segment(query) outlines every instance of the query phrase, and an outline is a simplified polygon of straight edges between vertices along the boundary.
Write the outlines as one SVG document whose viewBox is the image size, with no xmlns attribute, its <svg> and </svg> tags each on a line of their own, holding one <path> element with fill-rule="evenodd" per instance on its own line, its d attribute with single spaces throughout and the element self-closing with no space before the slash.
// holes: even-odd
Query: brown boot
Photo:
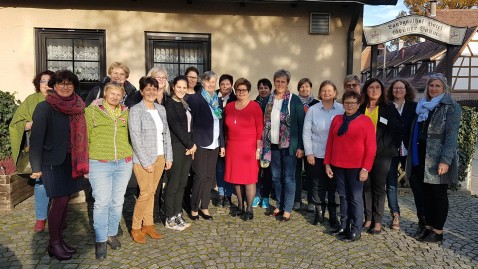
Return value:
<svg viewBox="0 0 478 269">
<path fill-rule="evenodd" d="M 132 229 L 131 232 L 131 236 L 133 240 L 137 243 L 143 244 L 146 243 L 146 239 L 145 235 L 142 231 L 141 229 Z"/>
<path fill-rule="evenodd" d="M 160 234 L 155 231 L 154 225 L 149 225 L 151 226 L 143 226 L 141 230 L 144 234 L 149 235 L 151 238 L 156 239 L 162 238 L 162 235 Z"/>
</svg>

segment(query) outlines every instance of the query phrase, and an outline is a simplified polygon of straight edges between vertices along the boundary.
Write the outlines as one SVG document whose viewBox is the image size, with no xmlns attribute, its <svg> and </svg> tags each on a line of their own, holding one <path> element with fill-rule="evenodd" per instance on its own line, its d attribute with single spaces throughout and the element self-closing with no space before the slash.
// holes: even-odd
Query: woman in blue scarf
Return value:
<svg viewBox="0 0 478 269">
<path fill-rule="evenodd" d="M 190 216 L 192 220 L 198 220 L 200 215 L 206 220 L 212 220 L 212 216 L 209 213 L 208 208 L 210 200 L 210 192 L 213 187 L 218 156 L 225 157 L 225 152 L 223 131 L 222 102 L 215 91 L 217 78 L 216 72 L 208 71 L 201 76 L 202 85 L 201 89 L 194 94 L 189 96 L 187 102 L 191 111 L 192 119 L 192 128 L 195 135 L 193 143 L 197 145 L 197 149 L 192 163 L 192 167 L 195 174 L 193 181 L 191 200 L 191 209 Z"/>
<path fill-rule="evenodd" d="M 419 229 L 415 236 L 420 241 L 441 243 L 443 239 L 443 227 L 446 221 L 449 206 L 447 193 L 448 185 L 458 182 L 457 172 L 458 168 L 457 149 L 458 145 L 457 140 L 461 114 L 461 110 L 458 104 L 451 98 L 446 78 L 441 74 L 432 74 L 428 82 L 425 96 L 418 102 L 416 110 L 417 116 L 412 125 L 410 144 L 411 154 L 408 155 L 406 171 L 407 175 L 411 175 L 410 181 L 414 194 L 417 210 L 423 208 L 424 216 L 419 216 Z"/>
</svg>

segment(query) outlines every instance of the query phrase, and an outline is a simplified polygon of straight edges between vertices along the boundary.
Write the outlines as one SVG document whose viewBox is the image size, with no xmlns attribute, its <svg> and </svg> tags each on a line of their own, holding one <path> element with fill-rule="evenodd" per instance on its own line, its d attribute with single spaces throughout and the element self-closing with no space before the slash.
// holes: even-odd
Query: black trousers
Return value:
<svg viewBox="0 0 478 269">
<path fill-rule="evenodd" d="M 423 186 L 425 205 L 425 223 L 435 229 L 439 230 L 443 230 L 444 225 L 446 221 L 449 207 L 449 204 L 447 192 L 448 188 L 448 184 L 432 184 L 424 183 Z"/>
<path fill-rule="evenodd" d="M 188 176 L 192 161 L 191 155 L 185 155 L 186 149 L 183 144 L 179 143 L 172 143 L 172 147 L 174 159 L 174 164 L 171 169 L 167 172 L 168 176 L 168 180 L 164 194 L 164 210 L 165 216 L 169 218 L 175 216 L 181 212 L 182 208 L 182 202 L 186 186 L 188 182 Z"/>
<path fill-rule="evenodd" d="M 309 203 L 313 203 L 312 197 L 311 182 L 312 181 L 310 173 L 308 171 L 310 166 L 307 161 L 305 156 L 302 158 L 297 158 L 296 170 L 295 175 L 296 182 L 296 186 L 294 202 L 302 202 L 302 191 L 304 188 L 303 184 L 305 183 L 305 188 L 307 192 L 307 202 Z M 302 172 L 305 171 L 305 182 L 303 181 Z"/>
<path fill-rule="evenodd" d="M 327 205 L 334 208 L 337 206 L 336 197 L 336 179 L 334 178 L 332 179 L 328 177 L 326 173 L 325 166 L 323 163 L 324 159 L 322 158 L 315 158 L 315 163 L 313 166 L 307 163 L 305 167 L 306 167 L 306 172 L 309 177 L 310 174 L 310 194 L 312 203 L 316 205 L 321 204 L 324 208 L 326 204 Z"/>
<path fill-rule="evenodd" d="M 206 149 L 198 147 L 193 161 L 192 162 L 192 166 L 195 173 L 193 181 L 191 200 L 191 211 L 198 211 L 199 205 L 201 209 L 208 209 L 209 204 L 210 200 L 211 190 L 215 181 L 216 167 L 217 160 L 218 158 L 219 148 L 213 149 Z"/>
<path fill-rule="evenodd" d="M 380 157 L 375 159 L 372 168 L 369 174 L 369 178 L 365 181 L 363 194 L 364 198 L 365 210 L 365 221 L 372 221 L 374 224 L 379 223 L 381 224 L 383 219 L 384 213 L 384 208 L 386 193 L 386 181 L 388 173 L 390 168 L 391 158 L 386 158 Z"/>
</svg>

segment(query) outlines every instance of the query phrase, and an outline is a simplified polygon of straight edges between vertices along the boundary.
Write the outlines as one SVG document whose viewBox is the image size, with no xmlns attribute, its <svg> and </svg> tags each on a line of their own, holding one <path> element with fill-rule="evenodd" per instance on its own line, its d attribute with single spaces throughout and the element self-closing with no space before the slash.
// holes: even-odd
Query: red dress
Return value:
<svg viewBox="0 0 478 269">
<path fill-rule="evenodd" d="M 224 180 L 229 183 L 236 184 L 256 184 L 258 179 L 259 163 L 256 159 L 257 140 L 261 140 L 263 128 L 263 114 L 259 104 L 254 101 L 250 101 L 242 110 L 236 110 L 234 101 L 226 105 L 225 112 L 225 126 L 226 144 L 225 167 L 225 175 Z"/>
</svg>

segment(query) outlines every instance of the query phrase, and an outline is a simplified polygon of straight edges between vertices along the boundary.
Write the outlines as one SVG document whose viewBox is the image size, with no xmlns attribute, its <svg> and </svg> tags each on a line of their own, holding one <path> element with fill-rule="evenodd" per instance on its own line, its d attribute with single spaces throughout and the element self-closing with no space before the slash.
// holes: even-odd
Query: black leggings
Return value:
<svg viewBox="0 0 478 269">
<path fill-rule="evenodd" d="M 392 158 L 384 157 L 375 158 L 372 168 L 369 174 L 369 178 L 365 181 L 364 186 L 363 194 L 364 198 L 365 210 L 365 221 L 371 221 L 375 224 L 381 224 L 383 219 L 384 213 L 384 208 L 386 193 L 386 181 Z"/>
<path fill-rule="evenodd" d="M 171 169 L 168 173 L 168 180 L 164 194 L 164 211 L 166 217 L 170 218 L 180 213 L 181 213 L 181 207 L 184 194 L 188 181 L 188 176 L 191 165 L 192 160 L 191 155 L 185 155 L 186 149 L 182 144 L 178 143 L 172 143 L 172 147 L 174 159 L 174 164 Z"/>
<path fill-rule="evenodd" d="M 425 221 L 426 225 L 430 226 L 438 230 L 443 230 L 444 225 L 446 221 L 449 207 L 447 191 L 448 187 L 448 184 L 432 184 L 424 183 L 423 186 L 425 205 Z"/>
</svg>

